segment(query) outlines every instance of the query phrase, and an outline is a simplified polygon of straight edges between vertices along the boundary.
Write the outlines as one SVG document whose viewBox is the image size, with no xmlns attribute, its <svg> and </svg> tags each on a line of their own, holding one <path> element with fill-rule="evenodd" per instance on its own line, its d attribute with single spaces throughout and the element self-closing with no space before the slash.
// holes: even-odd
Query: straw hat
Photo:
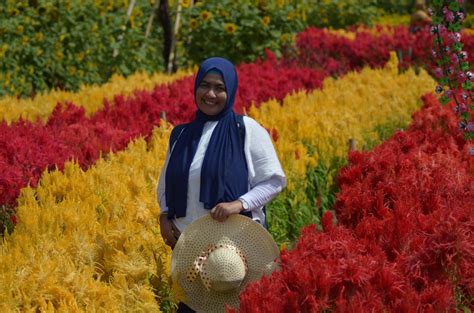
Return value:
<svg viewBox="0 0 474 313">
<path fill-rule="evenodd" d="M 240 215 L 232 215 L 224 222 L 215 221 L 210 215 L 205 215 L 189 225 L 181 235 L 173 251 L 171 263 L 171 271 L 173 279 L 185 291 L 187 298 L 186 304 L 197 312 L 225 312 L 225 303 L 235 308 L 239 306 L 239 294 L 248 283 L 260 279 L 263 274 L 269 275 L 277 266 L 275 261 L 279 254 L 279 249 L 268 232 L 259 224 L 247 217 Z"/>
</svg>

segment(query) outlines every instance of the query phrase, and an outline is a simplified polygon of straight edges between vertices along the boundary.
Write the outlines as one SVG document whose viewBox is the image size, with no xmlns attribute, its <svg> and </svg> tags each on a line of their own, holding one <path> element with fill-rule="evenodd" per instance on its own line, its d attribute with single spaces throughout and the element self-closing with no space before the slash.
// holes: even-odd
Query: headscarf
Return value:
<svg viewBox="0 0 474 313">
<path fill-rule="evenodd" d="M 186 216 L 189 170 L 203 131 L 204 124 L 209 121 L 218 121 L 210 139 L 204 158 L 201 171 L 200 202 L 204 203 L 204 209 L 211 209 L 220 202 L 229 202 L 237 199 L 248 191 L 248 171 L 243 146 L 237 125 L 236 116 L 233 109 L 238 83 L 237 73 L 233 64 L 224 58 L 213 57 L 206 60 L 201 64 L 195 80 L 194 93 L 195 99 L 197 89 L 207 73 L 216 71 L 222 75 L 228 97 L 223 111 L 214 116 L 207 115 L 198 109 L 194 120 L 184 128 L 171 153 L 166 173 L 166 202 L 168 209 L 168 219 Z"/>
</svg>

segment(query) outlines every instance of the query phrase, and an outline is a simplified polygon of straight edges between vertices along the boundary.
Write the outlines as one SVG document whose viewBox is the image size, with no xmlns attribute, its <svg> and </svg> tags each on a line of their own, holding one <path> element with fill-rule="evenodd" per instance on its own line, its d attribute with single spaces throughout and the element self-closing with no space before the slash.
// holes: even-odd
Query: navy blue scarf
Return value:
<svg viewBox="0 0 474 313">
<path fill-rule="evenodd" d="M 223 79 L 227 94 L 227 99 L 225 107 L 218 115 L 212 116 L 207 115 L 198 109 L 194 120 L 185 127 L 174 147 L 166 170 L 166 202 L 168 209 L 168 219 L 186 216 L 189 169 L 197 149 L 198 144 L 201 137 L 204 125 L 208 121 L 219 121 L 214 130 L 204 157 L 201 173 L 200 202 L 204 203 L 204 208 L 211 209 L 219 203 L 233 201 L 237 199 L 248 191 L 248 172 L 247 165 L 233 107 L 238 84 L 237 74 L 234 65 L 225 59 L 214 57 L 206 60 L 200 66 L 195 82 L 194 95 L 202 80 L 209 71 L 216 71 L 220 73 Z"/>
</svg>

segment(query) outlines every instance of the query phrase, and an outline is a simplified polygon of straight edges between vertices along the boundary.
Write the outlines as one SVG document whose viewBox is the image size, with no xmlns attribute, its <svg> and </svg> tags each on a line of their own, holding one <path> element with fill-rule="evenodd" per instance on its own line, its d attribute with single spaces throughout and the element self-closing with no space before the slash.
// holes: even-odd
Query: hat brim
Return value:
<svg viewBox="0 0 474 313">
<path fill-rule="evenodd" d="M 240 291 L 250 282 L 260 279 L 264 273 L 268 273 L 279 254 L 279 249 L 271 236 L 266 229 L 256 222 L 249 218 L 241 215 L 232 215 L 224 222 L 218 222 L 209 215 L 205 215 L 189 225 L 181 235 L 173 251 L 171 263 L 171 272 L 173 278 L 185 292 L 187 297 L 186 304 L 198 312 L 225 312 L 225 304 L 238 308 Z M 248 272 L 239 288 L 231 292 L 223 293 L 206 289 L 199 277 L 191 283 L 186 278 L 186 272 L 192 265 L 197 256 L 207 249 L 210 244 L 222 243 L 222 240 L 231 240 L 241 251 L 248 261 Z"/>
</svg>

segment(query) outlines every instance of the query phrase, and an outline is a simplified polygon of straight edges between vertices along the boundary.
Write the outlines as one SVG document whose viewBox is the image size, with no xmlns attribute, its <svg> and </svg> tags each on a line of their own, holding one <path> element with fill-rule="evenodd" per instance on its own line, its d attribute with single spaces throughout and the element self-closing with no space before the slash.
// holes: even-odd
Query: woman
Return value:
<svg viewBox="0 0 474 313">
<path fill-rule="evenodd" d="M 244 214 L 266 226 L 263 207 L 279 193 L 286 185 L 285 176 L 267 131 L 254 120 L 248 117 L 243 117 L 245 139 L 243 141 L 242 130 L 237 123 L 239 119 L 233 111 L 233 107 L 238 84 L 237 74 L 234 65 L 226 59 L 214 57 L 206 60 L 202 63 L 196 76 L 194 93 L 197 110 L 195 119 L 190 123 L 175 127 L 172 137 L 177 138 L 175 142 L 171 142 L 158 185 L 157 195 L 161 209 L 160 222 L 161 234 L 166 244 L 173 248 L 182 232 L 191 222 L 204 215 L 210 213 L 213 219 L 223 222 L 233 214 Z"/>
<path fill-rule="evenodd" d="M 180 127 L 176 142 L 171 143 L 159 181 L 157 194 L 161 209 L 160 221 L 161 233 L 166 244 L 173 248 L 181 232 L 193 221 L 209 212 L 214 219 L 223 222 L 232 214 L 244 213 L 265 226 L 265 215 L 262 208 L 286 186 L 286 179 L 267 131 L 254 120 L 248 117 L 243 118 L 245 133 L 245 139 L 243 144 L 241 132 L 237 123 L 238 118 L 233 111 L 233 107 L 238 84 L 237 73 L 232 63 L 223 58 L 213 57 L 202 62 L 196 77 L 194 91 L 197 110 L 195 119 L 190 123 Z"/>
</svg>

